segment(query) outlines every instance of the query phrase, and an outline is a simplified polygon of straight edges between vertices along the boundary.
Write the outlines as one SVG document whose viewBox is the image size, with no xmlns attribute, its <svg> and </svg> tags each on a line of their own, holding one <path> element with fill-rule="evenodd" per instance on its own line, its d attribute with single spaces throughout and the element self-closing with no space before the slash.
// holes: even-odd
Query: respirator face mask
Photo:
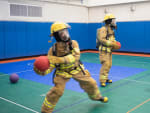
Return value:
<svg viewBox="0 0 150 113">
<path fill-rule="evenodd" d="M 70 39 L 70 35 L 69 34 L 68 29 L 65 29 L 58 31 L 58 33 L 60 40 L 65 42 L 69 40 Z"/>
</svg>

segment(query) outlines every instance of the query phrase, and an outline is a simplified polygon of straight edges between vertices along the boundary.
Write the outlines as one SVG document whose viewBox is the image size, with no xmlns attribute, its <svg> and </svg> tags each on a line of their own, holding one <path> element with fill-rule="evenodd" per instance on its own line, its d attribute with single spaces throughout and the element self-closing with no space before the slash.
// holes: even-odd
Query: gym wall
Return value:
<svg viewBox="0 0 150 113">
<path fill-rule="evenodd" d="M 95 48 L 95 45 L 96 29 L 100 27 L 104 24 L 102 22 L 105 15 L 105 13 L 112 13 L 115 15 L 117 23 L 118 28 L 116 31 L 116 40 L 120 41 L 122 45 L 121 49 L 119 51 L 135 52 L 150 53 L 150 43 L 149 45 L 150 39 L 150 16 L 148 12 L 150 9 L 150 1 L 146 1 L 148 2 L 127 3 L 123 4 L 109 5 L 98 6 L 90 7 L 89 10 L 89 22 L 88 26 L 89 30 L 89 39 L 92 39 L 90 48 L 93 49 Z"/>
<path fill-rule="evenodd" d="M 53 39 L 52 43 L 47 43 L 50 39 L 49 35 L 50 33 L 50 28 L 51 24 L 55 21 L 61 21 L 69 23 L 71 26 L 70 32 L 71 38 L 78 41 L 81 50 L 88 49 L 95 49 L 96 44 L 95 39 L 96 41 L 96 32 L 97 28 L 99 28 L 103 25 L 102 21 L 106 13 L 112 13 L 116 16 L 118 28 L 116 32 L 116 40 L 120 41 L 122 45 L 121 51 L 150 53 L 150 44 L 149 46 L 150 38 L 150 31 L 149 33 L 150 25 L 150 15 L 147 13 L 150 9 L 150 2 L 148 1 L 128 3 L 124 3 L 110 4 L 112 3 L 107 4 L 92 6 L 87 7 L 78 5 L 72 5 L 62 4 L 50 2 L 40 2 L 24 0 L 24 1 L 17 0 L 9 1 L 5 0 L 1 0 L 0 3 L 1 10 L 0 11 L 0 59 L 4 59 L 18 57 L 31 56 L 35 55 L 46 54 L 48 50 L 52 45 L 56 41 Z M 30 6 L 36 7 L 40 7 L 42 10 L 41 14 L 37 13 L 31 14 L 35 11 L 34 8 L 26 15 L 25 9 L 22 9 L 20 13 L 25 15 L 15 16 L 16 12 L 10 12 L 10 4 L 18 5 L 22 5 L 27 8 L 32 7 Z"/>
<path fill-rule="evenodd" d="M 0 12 L 0 59 L 12 58 L 17 57 L 30 56 L 43 54 L 47 54 L 47 53 L 49 49 L 55 41 L 55 39 L 53 39 L 52 43 L 47 43 L 50 39 L 49 35 L 50 33 L 50 28 L 51 24 L 55 21 L 61 21 L 69 23 L 71 25 L 71 29 L 70 35 L 71 33 L 71 38 L 76 40 L 79 42 L 81 50 L 82 49 L 87 49 L 91 47 L 88 47 L 88 35 L 88 8 L 82 6 L 76 5 L 71 5 L 63 4 L 48 2 L 37 2 L 33 1 L 31 2 L 26 0 L 26 1 L 13 0 L 13 2 L 8 1 L 4 0 L 6 1 L 0 1 L 0 5 L 1 9 Z M 42 13 L 40 12 L 34 12 L 34 9 L 31 9 L 31 6 L 39 7 L 42 8 Z M 18 9 L 22 12 L 17 12 L 18 7 L 23 9 Z M 83 40 L 86 40 L 86 42 L 83 46 Z M 30 12 L 25 11 L 27 7 Z M 15 11 L 10 12 L 10 8 Z M 22 16 L 16 16 L 17 13 L 21 15 Z M 13 4 L 16 7 L 12 6 L 9 6 Z M 16 6 L 18 5 L 23 5 L 21 6 Z"/>
</svg>

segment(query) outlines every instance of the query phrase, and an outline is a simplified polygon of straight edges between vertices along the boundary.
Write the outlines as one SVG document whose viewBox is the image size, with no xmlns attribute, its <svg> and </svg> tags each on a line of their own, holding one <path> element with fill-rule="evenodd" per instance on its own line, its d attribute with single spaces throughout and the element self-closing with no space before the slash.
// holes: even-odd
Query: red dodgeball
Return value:
<svg viewBox="0 0 150 113">
<path fill-rule="evenodd" d="M 111 49 L 116 50 L 117 50 L 121 48 L 121 46 L 120 42 L 116 41 L 118 42 L 114 42 L 113 44 L 113 48 Z"/>
<path fill-rule="evenodd" d="M 43 72 L 47 70 L 49 68 L 50 64 L 47 56 L 41 56 L 37 58 L 36 59 L 34 63 L 34 67 L 40 71 Z"/>
<path fill-rule="evenodd" d="M 118 48 L 119 50 L 121 47 L 121 43 L 117 41 L 116 44 L 117 42 Z"/>
</svg>

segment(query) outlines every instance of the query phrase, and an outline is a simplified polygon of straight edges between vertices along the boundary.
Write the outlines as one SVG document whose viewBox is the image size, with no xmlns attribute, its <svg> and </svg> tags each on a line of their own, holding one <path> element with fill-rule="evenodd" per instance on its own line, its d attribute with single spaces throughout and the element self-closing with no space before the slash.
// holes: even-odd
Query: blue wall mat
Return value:
<svg viewBox="0 0 150 113">
<path fill-rule="evenodd" d="M 90 42 L 89 47 L 91 47 L 87 49 L 96 49 L 96 39 L 97 29 L 102 27 L 103 24 L 101 23 L 89 23 L 88 26 L 88 41 Z"/>
<path fill-rule="evenodd" d="M 27 52 L 27 48 L 26 50 L 27 46 L 26 33 L 27 26 L 26 28 L 26 23 L 22 22 L 17 22 L 15 23 L 16 29 L 16 36 L 15 40 L 17 41 L 17 47 L 16 52 L 17 50 L 17 56 L 21 57 L 22 56 L 26 56 Z"/>
<path fill-rule="evenodd" d="M 53 85 L 52 81 L 52 77 L 53 71 L 52 73 L 45 76 L 44 77 L 42 76 L 37 75 L 36 73 L 32 71 L 33 67 L 32 63 L 33 65 L 34 60 L 30 60 L 28 61 L 15 62 L 13 63 L 0 64 L 0 72 L 6 73 L 9 74 L 18 72 L 18 75 L 22 78 L 33 81 L 38 82 L 43 84 L 52 85 Z M 120 80 L 127 77 L 132 76 L 141 72 L 146 71 L 146 69 L 136 68 L 129 67 L 117 66 L 112 66 L 111 70 L 110 71 L 110 76 L 109 78 L 113 80 L 113 82 Z M 86 69 L 88 69 L 91 74 L 91 75 L 97 82 L 99 86 L 99 72 L 101 65 L 99 64 L 92 63 L 88 63 L 84 62 L 84 65 Z M 79 92 L 83 92 L 83 91 L 80 87 L 78 83 L 73 79 L 71 79 L 66 85 L 66 89 L 67 89 Z"/>
<path fill-rule="evenodd" d="M 1 56 L 0 58 L 9 58 L 25 56 L 29 56 L 42 54 L 46 54 L 51 46 L 55 43 L 55 39 L 54 38 L 52 43 L 48 43 L 48 42 L 50 39 L 49 35 L 50 33 L 50 27 L 52 23 L 48 23 L 32 22 L 15 22 L 11 21 L 7 22 L 2 22 L 0 23 L 4 24 L 4 28 L 2 27 L 1 26 L 1 30 L 3 30 L 5 35 L 1 37 L 5 39 L 6 42 L 2 44 L 6 44 L 4 48 L 1 48 L 1 51 L 4 51 L 5 53 L 3 56 L 1 53 L 0 57 Z M 89 49 L 90 47 L 90 41 L 88 41 L 88 24 L 86 23 L 69 23 L 71 26 L 70 32 L 71 38 L 78 41 L 81 49 Z M 4 40 L 3 41 L 0 42 L 3 42 Z M 4 45 L 0 45 L 2 46 Z"/>
<path fill-rule="evenodd" d="M 4 34 L 4 23 L 2 22 L 0 22 L 0 59 L 5 58 L 5 46 L 4 43 L 5 45 Z"/>
<path fill-rule="evenodd" d="M 86 23 L 69 23 L 69 24 L 71 27 L 72 28 L 68 31 L 70 31 L 71 39 L 76 40 L 78 41 L 80 49 L 89 49 L 90 47 L 90 42 L 88 38 L 88 24 Z"/>
<path fill-rule="evenodd" d="M 16 22 L 4 22 L 4 32 L 5 38 L 4 36 L 5 40 L 5 56 L 6 58 L 17 57 L 18 56 L 17 49 L 17 44 L 18 38 L 17 40 L 18 36 L 17 38 L 16 28 L 16 24 L 15 26 Z"/>
<path fill-rule="evenodd" d="M 145 37 L 144 44 L 145 42 L 144 46 L 145 44 L 145 48 L 143 47 L 145 50 L 145 51 L 150 53 L 150 22 L 146 22 L 145 25 L 145 35 L 144 33 Z"/>
<path fill-rule="evenodd" d="M 49 30 L 50 32 L 49 27 L 50 25 L 47 23 L 38 23 L 34 22 L 36 23 L 27 23 L 27 33 L 26 31 L 27 37 L 27 54 L 28 56 L 33 55 L 46 54 L 48 51 L 48 49 L 51 44 L 52 43 L 48 43 L 49 38 L 50 39 L 48 35 L 49 35 Z"/>
<path fill-rule="evenodd" d="M 30 56 L 35 55 L 46 54 L 51 46 L 55 43 L 55 39 L 54 38 L 52 43 L 48 43 L 48 40 L 50 40 L 49 33 L 50 35 L 50 27 L 52 23 L 36 22 L 25 22 L 5 21 L 1 21 L 0 24 L 0 31 L 1 40 L 0 38 L 1 43 L 0 48 L 1 53 L 0 55 L 0 59 L 7 58 L 19 57 L 24 56 Z M 116 40 L 120 41 L 122 45 L 122 47 L 119 51 L 140 52 L 150 53 L 150 43 L 149 45 L 150 39 L 150 31 L 149 33 L 150 25 L 150 21 L 141 21 L 137 22 L 117 22 L 118 28 L 115 33 L 116 33 Z M 97 29 L 101 27 L 103 23 L 69 23 L 71 26 L 70 32 L 71 38 L 78 41 L 81 50 L 86 49 L 96 49 L 96 33 Z"/>
<path fill-rule="evenodd" d="M 122 22 L 118 23 L 118 29 L 116 34 L 117 36 L 118 41 L 120 41 L 122 45 L 122 48 L 119 50 L 123 51 L 138 52 L 146 52 L 145 49 L 146 49 L 145 42 L 146 44 L 145 35 L 145 26 L 146 22 Z"/>
<path fill-rule="evenodd" d="M 38 52 L 39 54 L 43 54 L 47 53 L 49 49 L 55 41 L 54 42 L 54 39 L 52 43 L 48 43 L 48 42 L 51 38 L 49 36 L 50 32 L 50 28 L 51 24 L 49 23 L 41 23 L 43 24 L 39 25 L 40 30 L 38 34 L 39 34 L 39 36 L 37 40 L 38 40 Z M 41 29 L 42 28 L 44 29 Z"/>
<path fill-rule="evenodd" d="M 118 22 L 117 24 L 118 28 L 115 32 L 116 36 L 116 40 L 120 41 L 122 46 L 120 50 L 119 51 L 137 52 L 139 52 L 150 53 L 150 46 L 149 44 L 150 40 L 149 36 L 150 38 L 150 34 L 149 30 L 150 28 L 149 24 L 150 26 L 150 21 L 138 21 L 136 22 Z M 93 43 L 91 44 L 95 44 L 90 46 L 91 48 L 89 49 L 95 49 L 95 47 L 96 43 L 95 43 L 96 33 L 96 29 L 101 27 L 102 23 L 89 23 L 88 27 L 90 32 L 89 33 L 89 40 Z M 90 37 L 93 37 L 91 41 Z"/>
</svg>

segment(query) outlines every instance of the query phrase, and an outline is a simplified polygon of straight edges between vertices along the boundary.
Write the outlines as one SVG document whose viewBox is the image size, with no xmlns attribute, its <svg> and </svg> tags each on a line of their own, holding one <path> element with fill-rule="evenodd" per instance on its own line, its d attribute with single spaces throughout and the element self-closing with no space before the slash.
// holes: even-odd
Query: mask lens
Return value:
<svg viewBox="0 0 150 113">
<path fill-rule="evenodd" d="M 116 19 L 112 19 L 112 25 L 115 26 L 116 26 Z"/>
<path fill-rule="evenodd" d="M 58 32 L 59 36 L 62 41 L 66 41 L 69 40 L 70 36 L 69 37 L 69 33 L 67 29 L 62 29 L 64 30 L 61 30 Z"/>
</svg>

